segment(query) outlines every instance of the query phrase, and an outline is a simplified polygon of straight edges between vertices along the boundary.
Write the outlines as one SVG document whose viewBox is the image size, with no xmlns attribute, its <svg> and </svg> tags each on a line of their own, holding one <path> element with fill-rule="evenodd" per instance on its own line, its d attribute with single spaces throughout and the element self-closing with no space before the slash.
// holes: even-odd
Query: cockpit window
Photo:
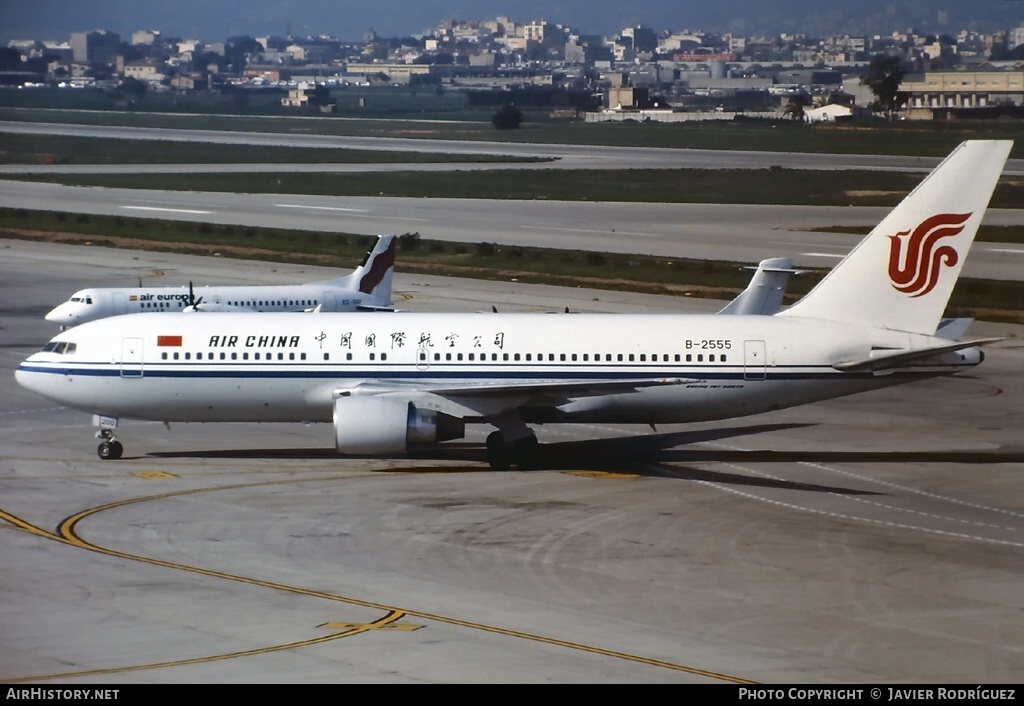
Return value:
<svg viewBox="0 0 1024 706">
<path fill-rule="evenodd" d="M 89 305 L 93 303 L 91 296 L 72 296 L 70 299 L 71 302 L 76 303 L 83 303 Z"/>
<path fill-rule="evenodd" d="M 51 341 L 43 347 L 42 352 L 50 352 L 58 354 L 72 354 L 76 352 L 77 344 L 73 342 L 61 341 Z"/>
</svg>

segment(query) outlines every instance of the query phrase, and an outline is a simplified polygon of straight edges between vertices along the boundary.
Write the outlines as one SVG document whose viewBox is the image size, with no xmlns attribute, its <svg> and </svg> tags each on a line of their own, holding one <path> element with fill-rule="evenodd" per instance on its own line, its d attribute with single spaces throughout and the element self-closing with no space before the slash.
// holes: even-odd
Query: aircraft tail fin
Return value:
<svg viewBox="0 0 1024 706">
<path fill-rule="evenodd" d="M 396 235 L 379 235 L 373 248 L 367 252 L 361 264 L 350 274 L 338 279 L 322 282 L 327 286 L 335 286 L 369 295 L 390 305 L 392 301 L 392 285 L 395 261 Z"/>
<path fill-rule="evenodd" d="M 777 315 L 811 318 L 932 335 L 937 328 L 1013 144 L 1012 140 L 969 140 L 962 143 L 947 157 L 827 275 L 800 301 Z"/>
<path fill-rule="evenodd" d="M 392 283 L 395 261 L 396 235 L 380 235 L 373 249 L 369 251 L 361 264 L 353 274 L 353 280 L 358 291 L 377 297 L 391 303 L 392 299 Z"/>
<path fill-rule="evenodd" d="M 772 315 L 781 309 L 789 277 L 803 271 L 792 269 L 792 258 L 770 258 L 760 262 L 748 286 L 734 299 L 717 313 L 728 315 Z"/>
</svg>

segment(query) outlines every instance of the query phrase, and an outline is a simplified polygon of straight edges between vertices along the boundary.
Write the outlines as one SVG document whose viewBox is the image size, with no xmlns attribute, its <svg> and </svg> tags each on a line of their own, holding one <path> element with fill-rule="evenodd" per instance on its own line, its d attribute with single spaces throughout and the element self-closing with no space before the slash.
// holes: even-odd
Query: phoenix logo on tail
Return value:
<svg viewBox="0 0 1024 706">
<path fill-rule="evenodd" d="M 912 297 L 918 297 L 927 294 L 937 285 L 940 265 L 954 266 L 960 259 L 955 248 L 948 244 L 938 245 L 940 239 L 960 234 L 971 213 L 959 214 L 938 214 L 925 220 L 912 231 L 902 231 L 890 236 L 889 276 L 895 289 Z M 910 235 L 907 245 L 907 253 L 903 253 L 903 237 Z"/>
</svg>

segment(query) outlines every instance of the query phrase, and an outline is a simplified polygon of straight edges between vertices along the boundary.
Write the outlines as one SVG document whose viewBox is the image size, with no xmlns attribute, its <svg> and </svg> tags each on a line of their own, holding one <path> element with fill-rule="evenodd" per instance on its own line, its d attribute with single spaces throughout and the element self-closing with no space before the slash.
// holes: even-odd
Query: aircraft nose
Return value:
<svg viewBox="0 0 1024 706">
<path fill-rule="evenodd" d="M 34 389 L 34 385 L 33 385 L 35 378 L 33 374 L 27 370 L 22 366 L 15 370 L 15 378 L 17 383 L 23 387 L 30 390 Z"/>
<path fill-rule="evenodd" d="M 69 308 L 62 304 L 62 305 L 56 307 L 46 314 L 44 318 L 49 322 L 56 323 L 63 325 L 68 325 L 74 323 L 75 315 Z"/>
</svg>

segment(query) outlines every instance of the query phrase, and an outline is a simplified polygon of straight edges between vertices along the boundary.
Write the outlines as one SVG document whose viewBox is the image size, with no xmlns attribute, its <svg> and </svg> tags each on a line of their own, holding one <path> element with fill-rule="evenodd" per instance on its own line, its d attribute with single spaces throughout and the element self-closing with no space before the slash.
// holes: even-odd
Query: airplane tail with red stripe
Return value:
<svg viewBox="0 0 1024 706">
<path fill-rule="evenodd" d="M 1010 140 L 970 140 L 962 143 L 947 157 L 809 293 L 790 308 L 776 315 L 810 318 L 931 335 L 936 331 L 1013 144 Z"/>
<path fill-rule="evenodd" d="M 367 252 L 361 264 L 350 274 L 344 277 L 323 282 L 324 286 L 330 286 L 368 295 L 374 299 L 374 307 L 389 306 L 393 303 L 392 288 L 397 240 L 395 235 L 379 235 L 373 248 Z"/>
</svg>

